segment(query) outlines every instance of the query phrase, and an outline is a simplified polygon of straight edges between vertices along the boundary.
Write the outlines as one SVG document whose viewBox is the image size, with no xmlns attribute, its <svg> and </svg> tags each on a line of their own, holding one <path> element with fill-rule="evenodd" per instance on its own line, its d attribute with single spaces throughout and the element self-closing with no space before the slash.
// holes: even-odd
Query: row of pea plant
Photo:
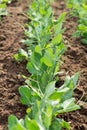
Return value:
<svg viewBox="0 0 87 130">
<path fill-rule="evenodd" d="M 75 37 L 81 37 L 82 38 L 81 43 L 86 44 L 87 44 L 87 0 L 66 0 L 67 3 L 67 7 L 72 9 L 72 14 L 76 17 L 78 17 L 78 25 L 75 33 L 74 34 Z"/>
<path fill-rule="evenodd" d="M 78 79 L 78 73 L 71 77 L 67 76 L 63 85 L 58 88 L 57 89 L 56 83 L 58 80 L 57 75 L 59 71 L 59 67 L 61 63 L 61 57 L 64 53 L 65 49 L 64 45 L 62 41 L 62 34 L 64 30 L 63 28 L 62 30 L 62 25 L 65 18 L 65 13 L 62 14 L 55 20 L 53 16 L 53 12 L 50 3 L 50 1 L 46 0 L 43 1 L 39 0 L 33 0 L 27 13 L 28 18 L 31 20 L 27 25 L 27 29 L 28 28 L 25 32 L 27 39 L 23 40 L 23 44 L 27 46 L 27 51 L 20 49 L 18 54 L 14 55 L 15 59 L 19 62 L 23 60 L 24 58 L 27 61 L 26 68 L 31 75 L 28 77 L 24 76 L 26 80 L 25 81 L 25 85 L 19 87 L 19 91 L 20 95 L 21 95 L 20 100 L 23 104 L 28 106 L 28 109 L 26 110 L 26 114 L 24 119 L 22 119 L 18 120 L 14 115 L 10 115 L 8 119 L 8 129 L 11 130 L 62 130 L 62 128 L 64 128 L 68 130 L 70 130 L 70 126 L 68 122 L 67 122 L 62 119 L 57 118 L 57 115 L 72 111 L 79 109 L 79 106 L 75 104 L 75 99 L 72 97 L 73 93 L 74 88 L 75 90 L 76 83 Z"/>
<path fill-rule="evenodd" d="M 1 21 L 1 17 L 8 14 L 6 8 L 6 4 L 11 2 L 11 0 L 0 0 L 0 19 Z"/>
</svg>

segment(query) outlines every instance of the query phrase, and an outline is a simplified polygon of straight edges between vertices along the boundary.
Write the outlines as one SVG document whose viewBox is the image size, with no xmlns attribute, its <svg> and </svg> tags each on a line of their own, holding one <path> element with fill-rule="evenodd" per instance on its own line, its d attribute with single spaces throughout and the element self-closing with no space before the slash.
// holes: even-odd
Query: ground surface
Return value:
<svg viewBox="0 0 87 130">
<path fill-rule="evenodd" d="M 21 0 L 18 2 L 14 2 L 10 5 L 8 6 L 9 16 L 3 18 L 3 19 L 0 25 L 0 130 L 7 130 L 7 119 L 9 114 L 14 114 L 19 118 L 23 117 L 25 114 L 26 107 L 22 106 L 19 100 L 18 87 L 23 84 L 23 80 L 20 76 L 20 74 L 24 74 L 26 75 L 27 73 L 25 69 L 25 65 L 24 63 L 18 64 L 14 61 L 13 56 L 13 54 L 17 52 L 18 48 L 19 48 L 23 45 L 20 44 L 20 40 L 24 38 L 24 35 L 23 26 L 27 19 L 25 15 L 23 13 L 27 6 L 27 1 L 29 0 Z M 72 33 L 75 31 L 76 25 L 76 21 L 78 21 L 74 18 L 67 17 L 66 21 L 63 26 L 67 27 L 63 37 L 66 45 L 68 47 L 66 52 L 63 58 L 64 63 L 62 67 L 61 66 L 61 70 L 65 72 L 65 73 L 64 77 L 67 73 L 71 75 L 78 71 L 80 72 L 80 76 L 78 84 L 74 94 L 75 98 L 76 96 L 77 102 L 81 104 L 81 109 L 75 112 L 70 113 L 68 114 L 64 114 L 62 117 L 71 124 L 71 130 L 87 130 L 87 104 L 84 104 L 84 101 L 87 101 L 87 51 L 87 46 L 84 46 L 80 44 L 80 39 L 76 39 L 71 37 Z M 66 11 L 65 5 L 63 0 L 56 0 L 58 1 L 53 4 L 53 8 L 55 12 L 55 16 L 57 16 L 63 12 Z"/>
</svg>

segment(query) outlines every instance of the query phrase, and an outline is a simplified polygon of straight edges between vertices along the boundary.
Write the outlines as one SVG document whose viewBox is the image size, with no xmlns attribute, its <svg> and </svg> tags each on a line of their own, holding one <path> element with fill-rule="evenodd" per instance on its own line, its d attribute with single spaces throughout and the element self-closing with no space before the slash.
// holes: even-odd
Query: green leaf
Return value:
<svg viewBox="0 0 87 130">
<path fill-rule="evenodd" d="M 66 12 L 62 13 L 58 18 L 58 21 L 59 23 L 64 22 L 65 18 Z"/>
<path fill-rule="evenodd" d="M 49 83 L 46 88 L 45 95 L 47 97 L 49 97 L 55 90 L 55 85 L 56 81 L 53 81 Z"/>
<path fill-rule="evenodd" d="M 35 50 L 35 52 L 40 54 L 41 56 L 42 54 L 41 46 L 40 45 L 36 45 Z"/>
<path fill-rule="evenodd" d="M 6 8 L 6 4 L 2 3 L 0 4 L 0 8 L 5 9 Z"/>
<path fill-rule="evenodd" d="M 80 109 L 79 105 L 77 105 L 73 102 L 75 102 L 75 100 L 76 99 L 73 98 L 69 99 L 63 102 L 63 104 L 61 105 L 63 108 L 64 112 L 70 112 L 75 110 Z"/>
<path fill-rule="evenodd" d="M 15 116 L 11 115 L 10 115 L 8 119 L 8 127 L 9 129 L 14 126 L 17 122 L 17 118 Z"/>
<path fill-rule="evenodd" d="M 43 69 L 44 71 L 40 79 L 41 79 L 40 83 L 41 85 L 40 84 L 42 91 L 43 89 L 45 93 L 45 91 L 46 87 L 49 82 L 50 78 L 48 73 L 46 73 L 47 69 L 46 72 L 44 67 Z"/>
<path fill-rule="evenodd" d="M 70 130 L 70 124 L 67 122 L 63 120 L 62 121 L 62 127 L 68 130 Z"/>
<path fill-rule="evenodd" d="M 76 73 L 76 74 L 71 77 L 72 82 L 74 86 L 75 87 L 78 80 L 79 74 L 79 72 Z"/>
<path fill-rule="evenodd" d="M 26 58 L 28 58 L 28 56 L 27 52 L 23 49 L 19 49 L 19 53 L 22 54 L 20 55 Z"/>
<path fill-rule="evenodd" d="M 83 38 L 81 41 L 82 44 L 87 45 L 87 38 Z"/>
<path fill-rule="evenodd" d="M 22 43 L 27 46 L 29 46 L 34 43 L 36 42 L 32 39 L 25 39 L 27 40 L 22 40 Z"/>
<path fill-rule="evenodd" d="M 20 101 L 21 99 L 22 104 L 26 105 L 30 105 L 31 101 L 31 93 L 30 88 L 26 85 L 19 87 L 19 92 L 21 96 Z"/>
<path fill-rule="evenodd" d="M 24 126 L 24 122 L 21 118 L 21 120 L 18 120 L 15 116 L 11 115 L 10 115 L 8 119 L 8 130 L 27 130 Z"/>
<path fill-rule="evenodd" d="M 33 64 L 30 62 L 28 62 L 27 65 L 27 69 L 31 74 L 40 75 L 41 73 L 39 72 L 41 72 L 39 67 L 34 64 Z"/>
<path fill-rule="evenodd" d="M 59 44 L 61 42 L 62 38 L 62 34 L 59 34 L 53 38 L 52 43 L 53 44 Z"/>
<path fill-rule="evenodd" d="M 19 62 L 17 61 L 22 61 L 23 60 L 23 56 L 22 58 L 19 54 L 14 54 L 14 56 L 13 56 L 16 61 Z"/>
<path fill-rule="evenodd" d="M 54 63 L 54 59 L 53 50 L 52 48 L 48 48 L 45 53 L 44 57 L 42 57 L 41 61 L 46 65 L 49 67 L 52 67 Z"/>
<path fill-rule="evenodd" d="M 49 98 L 51 100 L 61 100 L 62 96 L 70 89 L 68 88 L 64 88 L 60 90 L 57 90 L 50 95 Z"/>
<path fill-rule="evenodd" d="M 67 76 L 65 81 L 63 85 L 59 88 L 59 91 L 63 89 L 64 88 L 68 88 L 68 90 L 62 95 L 61 100 L 62 102 L 66 100 L 71 98 L 73 94 L 73 91 L 75 88 L 74 84 L 75 86 L 77 79 L 74 78 L 76 77 L 72 76 L 71 78 L 68 76 Z M 75 79 L 75 81 L 73 80 Z M 76 76 L 77 76 L 77 75 L 76 74 Z"/>
<path fill-rule="evenodd" d="M 84 32 L 87 32 L 87 26 L 83 25 L 84 24 L 79 24 L 78 27 L 78 29 Z"/>
<path fill-rule="evenodd" d="M 39 126 L 38 125 L 35 120 L 32 120 L 27 117 L 29 116 L 26 116 L 25 121 L 25 125 L 28 130 L 40 130 Z"/>
<path fill-rule="evenodd" d="M 85 1 L 82 5 L 83 8 L 86 12 L 87 14 L 87 4 L 86 6 Z"/>
<path fill-rule="evenodd" d="M 62 27 L 62 25 L 64 21 L 66 13 L 65 12 L 63 13 L 59 16 L 57 21 L 55 22 L 57 22 L 54 27 L 54 29 L 55 35 L 59 34 L 63 32 Z"/>
<path fill-rule="evenodd" d="M 28 55 L 26 51 L 22 49 L 19 49 L 19 52 L 16 54 L 14 54 L 14 57 L 16 61 L 22 61 L 24 59 L 28 60 L 26 59 L 28 59 Z"/>
<path fill-rule="evenodd" d="M 48 129 L 51 124 L 52 118 L 52 107 L 48 104 L 46 104 L 46 106 L 43 112 L 43 116 L 42 114 L 44 124 L 47 129 Z"/>
<path fill-rule="evenodd" d="M 31 58 L 29 62 L 27 64 L 27 70 L 32 74 L 40 75 L 42 73 L 41 68 L 41 61 L 40 63 L 41 55 L 39 53 L 33 52 L 31 56 Z"/>
<path fill-rule="evenodd" d="M 71 90 L 75 90 L 74 89 L 76 86 L 77 80 L 78 82 L 79 73 L 76 73 L 76 74 L 71 77 L 71 79 L 68 75 L 66 78 L 64 83 L 60 88 L 60 89 L 66 87 L 70 88 Z"/>
<path fill-rule="evenodd" d="M 51 127 L 50 125 L 50 130 L 62 130 L 62 127 L 61 122 L 63 122 L 59 119 L 55 118 L 52 122 Z"/>
</svg>

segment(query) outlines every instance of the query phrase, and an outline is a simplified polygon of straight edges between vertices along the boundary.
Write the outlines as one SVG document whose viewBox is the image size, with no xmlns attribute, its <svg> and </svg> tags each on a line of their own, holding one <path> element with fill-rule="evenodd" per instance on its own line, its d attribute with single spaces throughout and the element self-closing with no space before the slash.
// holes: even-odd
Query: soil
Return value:
<svg viewBox="0 0 87 130">
<path fill-rule="evenodd" d="M 7 9 L 9 13 L 9 15 L 5 17 L 3 17 L 2 21 L 0 24 L 0 130 L 7 130 L 7 123 L 8 117 L 11 113 L 15 115 L 19 118 L 23 118 L 25 114 L 26 108 L 26 107 L 21 104 L 19 99 L 20 97 L 18 93 L 18 89 L 20 85 L 23 85 L 24 81 L 21 76 L 21 74 L 27 75 L 27 72 L 25 68 L 25 62 L 24 62 L 20 64 L 15 62 L 13 55 L 17 52 L 20 47 L 23 47 L 21 43 L 21 39 L 25 38 L 23 25 L 27 22 L 27 18 L 24 14 L 27 8 L 27 5 L 29 5 L 29 1 L 27 0 L 22 0 L 18 1 L 14 0 L 10 5 L 9 4 Z M 61 78 L 64 78 L 67 74 L 72 75 L 79 70 L 80 74 L 79 79 L 77 86 L 74 93 L 74 97 L 76 98 L 76 102 L 81 105 L 81 109 L 77 111 L 61 115 L 61 119 L 63 117 L 65 120 L 69 122 L 71 126 L 71 130 L 87 130 L 87 79 L 87 46 L 81 44 L 80 39 L 78 39 L 72 38 L 72 35 L 76 28 L 77 24 L 77 18 L 73 18 L 67 14 L 67 17 L 65 23 L 64 21 L 64 26 L 66 30 L 63 36 L 65 44 L 67 48 L 67 50 L 63 57 L 63 62 L 64 62 L 61 68 L 61 71 L 64 71 L 64 76 Z M 64 1 L 65 0 L 58 0 L 53 4 L 53 8 L 55 12 L 55 17 L 60 16 L 58 15 L 65 11 L 69 12 L 66 8 Z"/>
<path fill-rule="evenodd" d="M 13 57 L 13 56 L 18 50 L 22 45 L 20 41 L 24 38 L 24 32 L 23 27 L 25 22 L 26 23 L 27 22 L 27 18 L 23 15 L 24 11 L 26 11 L 27 7 L 27 6 L 29 2 L 26 2 L 29 0 L 22 0 L 18 1 L 13 1 L 10 5 L 9 4 L 7 9 L 9 13 L 8 16 L 4 17 L 0 24 L 0 130 L 2 130 L 6 129 L 7 121 L 9 115 L 12 114 L 16 115 L 19 118 L 23 117 L 25 114 L 25 112 L 26 110 L 24 106 L 23 107 L 19 100 L 18 88 L 21 84 L 22 86 L 24 82 L 20 75 L 23 74 L 27 74 L 25 67 L 25 64 L 23 63 L 20 64 L 16 63 Z"/>
</svg>

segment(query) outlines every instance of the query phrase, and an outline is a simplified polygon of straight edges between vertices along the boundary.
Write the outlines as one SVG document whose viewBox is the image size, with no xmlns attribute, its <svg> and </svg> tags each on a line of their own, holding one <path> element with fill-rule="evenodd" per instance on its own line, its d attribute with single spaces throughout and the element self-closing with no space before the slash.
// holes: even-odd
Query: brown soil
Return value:
<svg viewBox="0 0 87 130">
<path fill-rule="evenodd" d="M 18 89 L 18 87 L 24 83 L 20 76 L 20 74 L 25 74 L 25 76 L 27 72 L 26 72 L 24 63 L 20 64 L 18 64 L 14 61 L 13 57 L 13 53 L 14 55 L 22 45 L 21 46 L 20 42 L 24 37 L 24 32 L 23 27 L 25 22 L 26 24 L 26 18 L 23 13 L 26 9 L 27 1 L 29 0 L 20 0 L 19 2 L 14 1 L 11 5 L 9 5 L 7 9 L 9 13 L 9 15 L 3 18 L 3 19 L 0 25 L 0 130 L 4 130 L 6 126 L 8 117 L 8 115 L 13 114 L 14 114 L 19 118 L 23 117 L 25 114 L 25 107 L 23 106 L 22 105 L 19 100 Z"/>
<path fill-rule="evenodd" d="M 17 52 L 18 50 L 22 45 L 20 44 L 20 40 L 24 38 L 24 33 L 23 26 L 25 22 L 26 24 L 27 19 L 25 15 L 23 14 L 27 7 L 27 1 L 29 0 L 21 0 L 18 2 L 13 2 L 9 5 L 7 9 L 8 9 L 9 15 L 3 18 L 3 19 L 0 25 L 0 130 L 7 130 L 7 120 L 9 115 L 12 114 L 16 115 L 19 119 L 20 118 L 24 117 L 26 109 L 25 106 L 22 105 L 19 100 L 18 88 L 21 84 L 22 86 L 24 82 L 20 75 L 23 74 L 27 74 L 25 67 L 25 63 L 23 63 L 19 64 L 15 62 L 13 58 L 13 54 Z M 81 109 L 77 111 L 71 113 L 65 114 L 62 117 L 71 124 L 71 130 L 87 130 L 87 103 L 86 105 L 87 97 L 87 82 L 86 84 L 87 78 L 87 46 L 81 45 L 80 40 L 81 39 L 76 39 L 71 37 L 73 32 L 74 32 L 77 24 L 77 20 L 76 19 L 68 16 L 64 25 L 66 28 L 66 30 L 64 34 L 64 40 L 67 47 L 67 50 L 63 58 L 64 62 L 64 63 L 61 68 L 64 72 L 64 76 L 68 74 L 72 75 L 79 70 L 80 74 L 79 81 L 76 89 L 74 95 L 77 101 L 81 106 Z M 63 12 L 66 11 L 65 5 L 63 0 L 58 0 L 54 3 L 53 7 L 55 12 L 55 16 L 57 16 Z"/>
</svg>

